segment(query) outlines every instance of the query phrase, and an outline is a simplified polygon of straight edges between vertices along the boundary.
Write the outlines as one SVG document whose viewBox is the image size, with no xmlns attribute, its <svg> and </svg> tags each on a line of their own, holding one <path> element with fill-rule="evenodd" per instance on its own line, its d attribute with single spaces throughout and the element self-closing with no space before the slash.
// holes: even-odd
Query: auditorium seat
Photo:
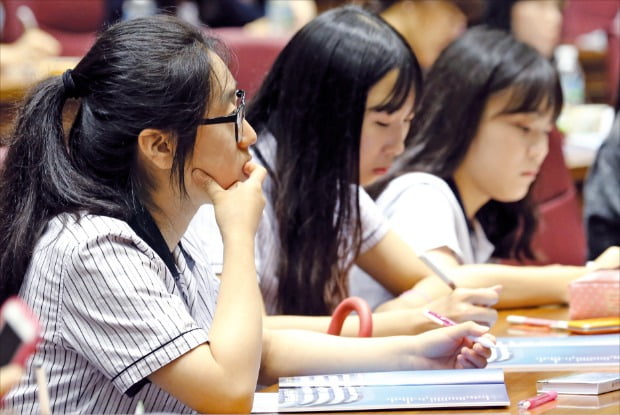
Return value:
<svg viewBox="0 0 620 415">
<path fill-rule="evenodd" d="M 88 0 L 84 1 L 68 0 L 4 0 L 5 14 L 5 26 L 3 32 L 3 42 L 12 42 L 20 37 L 24 29 L 16 14 L 17 8 L 21 5 L 27 5 L 32 11 L 40 28 L 55 37 L 61 43 L 61 56 L 83 56 L 94 42 L 97 32 L 102 28 L 105 12 L 105 0 Z"/>
<path fill-rule="evenodd" d="M 229 47 L 233 55 L 230 64 L 231 71 L 236 78 L 239 88 L 246 90 L 246 98 L 249 99 L 254 95 L 279 53 L 290 39 L 285 36 L 259 36 L 251 34 L 241 28 L 216 28 L 211 30 L 218 37 Z"/>
</svg>

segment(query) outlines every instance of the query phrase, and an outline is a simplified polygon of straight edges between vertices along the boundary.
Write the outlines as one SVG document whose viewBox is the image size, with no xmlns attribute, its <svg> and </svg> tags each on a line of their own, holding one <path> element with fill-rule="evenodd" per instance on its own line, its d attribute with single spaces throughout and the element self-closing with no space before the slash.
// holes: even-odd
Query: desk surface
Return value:
<svg viewBox="0 0 620 415">
<path fill-rule="evenodd" d="M 578 399 L 560 395 L 557 400 L 535 409 L 528 413 L 533 414 L 605 414 L 618 414 L 620 410 L 620 390 L 588 399 L 590 398 Z M 499 408 L 474 411 L 478 413 L 523 414 L 528 412 L 519 412 L 517 404 L 520 400 L 536 395 L 536 381 L 540 379 L 565 375 L 579 372 L 555 371 L 546 372 L 506 372 L 505 376 L 507 388 L 511 403 L 510 408 Z M 494 335 L 504 337 L 514 335 L 510 330 L 510 325 L 506 320 L 506 315 L 513 314 L 554 319 L 568 319 L 568 311 L 567 307 L 544 307 L 536 308 L 500 311 L 498 321 L 491 330 Z M 467 411 L 462 410 L 444 413 L 471 413 L 471 410 Z M 590 408 L 578 407 L 587 404 Z M 533 333 L 538 336 L 543 334 Z M 583 402 L 588 400 L 592 402 Z"/>
<path fill-rule="evenodd" d="M 531 415 L 547 414 L 552 415 L 567 414 L 610 414 L 617 415 L 620 411 L 620 391 L 611 392 L 606 394 L 595 396 L 577 397 L 565 395 L 560 395 L 558 399 L 530 411 L 519 411 L 517 404 L 519 401 L 536 395 L 536 381 L 540 379 L 566 375 L 579 372 L 565 371 L 556 371 L 534 372 L 505 372 L 505 381 L 511 403 L 510 407 L 465 409 L 453 410 L 438 409 L 426 410 L 390 411 L 388 413 L 435 414 L 489 414 L 506 415 L 510 414 Z M 491 330 L 493 334 L 499 337 L 513 336 L 513 332 L 509 330 L 510 326 L 506 321 L 506 315 L 515 314 L 536 317 L 556 319 L 567 319 L 568 311 L 566 307 L 544 307 L 542 308 L 518 309 L 500 311 L 498 321 Z M 278 387 L 270 387 L 266 391 L 275 391 Z M 365 413 L 376 414 L 380 413 L 374 411 Z M 543 335 L 538 332 L 532 334 L 538 336 Z M 351 414 L 357 412 L 345 412 Z M 619 369 L 609 371 L 619 371 Z"/>
</svg>

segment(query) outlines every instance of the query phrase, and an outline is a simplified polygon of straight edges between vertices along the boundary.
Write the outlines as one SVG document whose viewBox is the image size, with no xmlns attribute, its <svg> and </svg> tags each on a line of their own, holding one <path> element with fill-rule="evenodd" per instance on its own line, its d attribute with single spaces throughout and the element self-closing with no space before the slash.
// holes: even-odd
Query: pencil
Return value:
<svg viewBox="0 0 620 415">
<path fill-rule="evenodd" d="M 453 290 L 456 289 L 455 283 L 434 263 L 424 254 L 419 255 L 419 259 L 427 265 L 433 272 Z"/>
</svg>

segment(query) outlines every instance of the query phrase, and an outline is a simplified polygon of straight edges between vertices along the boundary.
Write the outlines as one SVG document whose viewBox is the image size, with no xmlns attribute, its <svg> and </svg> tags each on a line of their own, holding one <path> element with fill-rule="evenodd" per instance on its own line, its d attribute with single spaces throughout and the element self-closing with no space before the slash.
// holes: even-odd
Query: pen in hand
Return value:
<svg viewBox="0 0 620 415">
<path fill-rule="evenodd" d="M 456 325 L 456 323 L 450 319 L 432 311 L 427 309 L 426 308 L 423 312 L 424 315 L 432 321 L 442 326 L 447 327 Z M 497 347 L 490 339 L 479 336 L 475 337 L 467 337 L 475 343 L 478 343 L 487 348 L 491 349 Z"/>
<path fill-rule="evenodd" d="M 456 289 L 455 283 L 427 256 L 424 253 L 419 255 L 419 259 L 426 265 L 443 281 L 453 290 Z"/>
</svg>

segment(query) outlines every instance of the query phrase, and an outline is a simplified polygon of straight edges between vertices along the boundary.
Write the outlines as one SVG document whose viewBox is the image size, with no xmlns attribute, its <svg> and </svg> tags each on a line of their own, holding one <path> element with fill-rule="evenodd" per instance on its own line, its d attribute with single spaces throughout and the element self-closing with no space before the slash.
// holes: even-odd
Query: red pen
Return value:
<svg viewBox="0 0 620 415">
<path fill-rule="evenodd" d="M 543 393 L 534 397 L 522 400 L 518 403 L 518 407 L 521 409 L 527 410 L 535 408 L 540 406 L 548 402 L 552 401 L 556 399 L 558 395 L 556 391 L 549 391 L 544 393 Z"/>
</svg>

